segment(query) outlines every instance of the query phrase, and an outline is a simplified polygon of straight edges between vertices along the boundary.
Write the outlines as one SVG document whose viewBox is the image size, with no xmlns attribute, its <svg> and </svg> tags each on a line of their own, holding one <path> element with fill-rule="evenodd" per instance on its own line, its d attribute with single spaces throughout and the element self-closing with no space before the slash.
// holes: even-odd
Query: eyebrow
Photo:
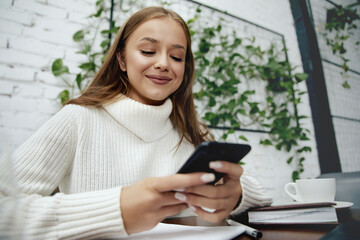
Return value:
<svg viewBox="0 0 360 240">
<path fill-rule="evenodd" d="M 152 43 L 158 43 L 158 40 L 155 39 L 150 37 L 145 37 L 139 40 L 142 41 L 148 41 Z M 179 48 L 185 50 L 186 50 L 184 46 L 180 44 L 173 44 L 172 46 L 175 48 Z"/>
</svg>

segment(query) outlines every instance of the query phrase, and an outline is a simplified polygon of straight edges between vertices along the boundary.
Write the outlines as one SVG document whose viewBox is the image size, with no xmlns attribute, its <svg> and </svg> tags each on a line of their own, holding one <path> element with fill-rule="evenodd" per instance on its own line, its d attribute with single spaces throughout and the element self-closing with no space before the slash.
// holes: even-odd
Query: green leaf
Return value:
<svg viewBox="0 0 360 240">
<path fill-rule="evenodd" d="M 57 99 L 58 97 L 61 101 L 61 104 L 64 105 L 68 102 L 70 97 L 69 97 L 70 95 L 68 90 L 64 90 L 58 94 Z"/>
<path fill-rule="evenodd" d="M 292 148 L 292 144 L 288 143 L 287 145 L 286 143 L 286 151 L 289 152 L 290 152 L 291 148 Z"/>
<path fill-rule="evenodd" d="M 283 143 L 279 143 L 275 145 L 275 148 L 280 151 L 283 145 Z"/>
<path fill-rule="evenodd" d="M 62 59 L 57 59 L 53 62 L 52 67 L 52 72 L 54 76 L 59 76 L 65 73 L 69 73 L 69 70 L 67 66 L 63 66 L 63 64 Z"/>
<path fill-rule="evenodd" d="M 222 28 L 222 26 L 223 25 L 219 24 L 216 29 L 217 32 L 220 32 Z"/>
<path fill-rule="evenodd" d="M 81 91 L 82 90 L 81 85 L 82 80 L 83 82 L 83 78 L 81 74 L 80 73 L 76 75 L 76 79 L 75 80 L 77 84 L 79 90 Z"/>
<path fill-rule="evenodd" d="M 76 32 L 73 36 L 73 40 L 76 42 L 78 42 L 84 39 L 84 31 L 82 30 L 80 30 Z"/>
<path fill-rule="evenodd" d="M 307 141 L 311 139 L 308 137 L 307 136 L 304 132 L 302 135 L 301 133 L 300 140 L 303 141 Z"/>
<path fill-rule="evenodd" d="M 265 145 L 273 145 L 273 143 L 268 139 L 264 139 L 266 140 L 262 140 L 261 139 L 260 144 Z"/>
<path fill-rule="evenodd" d="M 214 107 L 216 105 L 216 101 L 214 97 L 211 96 L 209 99 L 208 106 L 210 107 Z"/>
<path fill-rule="evenodd" d="M 292 175 L 292 179 L 294 182 L 299 179 L 299 172 L 297 171 L 293 171 Z"/>
<path fill-rule="evenodd" d="M 103 30 L 102 29 L 101 34 L 105 35 L 111 33 L 112 33 L 116 34 L 120 28 L 121 27 L 113 27 L 109 30 Z"/>
<path fill-rule="evenodd" d="M 239 139 L 249 142 L 248 141 L 248 140 L 245 136 L 241 135 L 240 134 Z"/>
<path fill-rule="evenodd" d="M 343 82 L 342 86 L 346 89 L 350 89 L 351 88 L 347 80 Z"/>
<path fill-rule="evenodd" d="M 299 116 L 298 117 L 299 121 L 301 119 L 307 119 L 309 117 L 305 115 L 301 115 Z"/>
<path fill-rule="evenodd" d="M 296 73 L 294 76 L 297 81 L 299 82 L 303 81 L 307 79 L 309 75 L 306 73 Z"/>
<path fill-rule="evenodd" d="M 63 60 L 59 58 L 55 60 L 52 65 L 52 71 L 59 71 L 59 69 L 61 69 L 63 65 L 62 61 Z"/>
<path fill-rule="evenodd" d="M 96 17 L 96 18 L 100 17 L 102 12 L 103 12 L 104 9 L 101 7 L 97 12 L 96 14 L 92 14 L 88 17 Z"/>
<path fill-rule="evenodd" d="M 245 110 L 241 108 L 242 109 L 238 109 L 236 112 L 236 113 L 240 113 L 242 115 L 246 116 L 247 114 Z"/>
<path fill-rule="evenodd" d="M 89 56 L 91 57 L 94 57 L 99 55 L 103 55 L 103 53 L 97 52 L 93 53 Z"/>
<path fill-rule="evenodd" d="M 197 20 L 197 17 L 196 16 L 192 18 L 187 21 L 187 25 L 190 25 Z"/>
<path fill-rule="evenodd" d="M 97 6 L 104 2 L 104 0 L 97 0 L 96 2 L 96 6 Z"/>
<path fill-rule="evenodd" d="M 290 157 L 286 162 L 288 163 L 286 164 L 290 164 L 292 162 L 293 158 L 294 157 Z"/>
<path fill-rule="evenodd" d="M 82 68 L 80 69 L 91 71 L 95 71 L 95 65 L 96 67 L 95 63 L 91 62 L 86 62 L 88 63 L 84 63 L 79 66 L 79 68 Z"/>
<path fill-rule="evenodd" d="M 300 153 L 303 152 L 311 152 L 312 150 L 312 148 L 307 146 L 305 146 L 301 148 L 296 151 Z"/>
<path fill-rule="evenodd" d="M 249 103 L 250 107 L 251 107 L 250 114 L 254 114 L 259 113 L 258 103 L 256 102 L 252 103 Z"/>
<path fill-rule="evenodd" d="M 230 59 L 232 61 L 233 61 L 235 57 L 240 57 L 238 58 L 244 59 L 244 58 L 241 54 L 236 52 L 236 53 L 231 54 Z"/>
<path fill-rule="evenodd" d="M 100 45 L 103 49 L 107 49 L 109 45 L 110 41 L 109 39 L 106 39 L 102 41 Z"/>
<path fill-rule="evenodd" d="M 204 39 L 201 39 L 201 41 L 199 45 L 199 50 L 203 53 L 205 53 L 209 52 L 211 45 L 211 44 Z"/>
<path fill-rule="evenodd" d="M 104 55 L 103 55 L 101 59 L 101 63 L 103 64 L 107 56 L 106 54 Z"/>
<path fill-rule="evenodd" d="M 209 122 L 210 122 L 211 126 L 217 126 L 219 121 L 219 119 L 218 115 L 211 112 L 206 112 L 204 117 L 202 118 L 205 120 Z"/>
<path fill-rule="evenodd" d="M 236 131 L 234 130 L 236 129 L 233 128 L 229 129 L 227 133 L 230 134 L 234 133 Z"/>
<path fill-rule="evenodd" d="M 80 54 L 82 54 L 87 55 L 91 50 L 91 46 L 90 45 L 86 45 L 84 49 L 75 53 Z"/>
</svg>

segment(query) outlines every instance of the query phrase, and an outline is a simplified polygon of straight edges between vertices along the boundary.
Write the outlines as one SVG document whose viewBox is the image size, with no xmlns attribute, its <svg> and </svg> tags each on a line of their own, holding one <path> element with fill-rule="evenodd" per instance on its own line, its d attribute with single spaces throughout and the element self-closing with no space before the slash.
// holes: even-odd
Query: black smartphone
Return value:
<svg viewBox="0 0 360 240">
<path fill-rule="evenodd" d="M 206 172 L 215 173 L 215 180 L 208 184 L 214 184 L 222 178 L 226 174 L 217 172 L 209 168 L 209 162 L 217 160 L 230 161 L 228 162 L 238 163 L 251 149 L 250 145 L 244 144 L 231 143 L 215 142 L 203 142 L 197 147 L 192 155 L 188 159 L 180 169 L 178 173 Z"/>
</svg>

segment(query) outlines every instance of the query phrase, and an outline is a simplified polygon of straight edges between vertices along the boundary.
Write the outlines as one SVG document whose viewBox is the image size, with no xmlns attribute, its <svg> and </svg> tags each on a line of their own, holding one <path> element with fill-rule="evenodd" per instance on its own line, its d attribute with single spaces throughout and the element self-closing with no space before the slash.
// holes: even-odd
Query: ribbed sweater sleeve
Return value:
<svg viewBox="0 0 360 240">
<path fill-rule="evenodd" d="M 46 123 L 31 137 L 15 151 L 7 167 L 0 170 L 0 230 L 5 236 L 7 230 L 12 235 L 15 231 L 16 237 L 27 239 L 81 239 L 118 237 L 127 235 L 123 226 L 120 209 L 120 199 L 121 187 L 104 190 L 71 194 L 59 193 L 53 196 L 49 196 L 66 174 L 70 171 L 76 150 L 76 144 L 78 127 L 74 112 L 79 109 L 67 105 Z"/>
<path fill-rule="evenodd" d="M 272 204 L 273 201 L 271 196 L 267 194 L 267 192 L 262 184 L 252 176 L 249 175 L 245 173 L 241 176 L 240 180 L 242 189 L 242 197 L 240 205 L 233 211 L 232 211 L 231 215 L 236 215 L 241 213 L 247 210 L 252 207 L 264 206 L 268 206 Z"/>
</svg>

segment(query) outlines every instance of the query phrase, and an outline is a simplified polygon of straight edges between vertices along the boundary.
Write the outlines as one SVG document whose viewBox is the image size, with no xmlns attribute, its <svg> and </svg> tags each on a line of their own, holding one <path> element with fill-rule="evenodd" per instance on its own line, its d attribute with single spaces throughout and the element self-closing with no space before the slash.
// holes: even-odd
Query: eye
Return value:
<svg viewBox="0 0 360 240">
<path fill-rule="evenodd" d="M 152 55 L 156 53 L 152 51 L 147 51 L 141 50 L 140 52 L 145 55 Z"/>
<path fill-rule="evenodd" d="M 178 58 L 178 57 L 171 56 L 172 59 L 178 62 L 182 62 L 184 60 L 182 58 Z"/>
</svg>

